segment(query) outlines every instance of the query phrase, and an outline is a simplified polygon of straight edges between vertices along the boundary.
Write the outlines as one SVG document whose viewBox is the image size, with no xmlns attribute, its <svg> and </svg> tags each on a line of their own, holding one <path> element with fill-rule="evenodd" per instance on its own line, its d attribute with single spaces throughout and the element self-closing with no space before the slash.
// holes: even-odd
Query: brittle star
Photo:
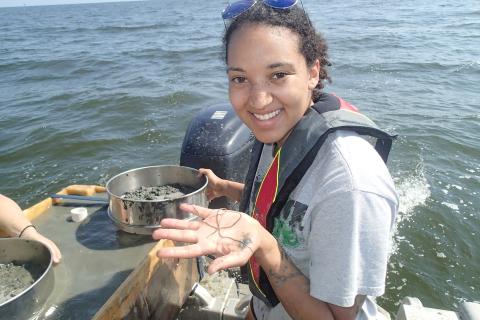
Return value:
<svg viewBox="0 0 480 320">
<path fill-rule="evenodd" d="M 238 219 L 235 221 L 229 226 L 227 226 L 221 227 L 219 217 L 223 215 L 224 213 L 228 211 L 227 209 L 223 208 L 219 209 L 217 209 L 216 216 L 216 222 L 217 226 L 212 225 L 203 220 L 203 223 L 210 227 L 214 229 L 214 231 L 206 237 L 208 238 L 218 232 L 220 238 L 226 238 L 239 243 L 241 249 L 248 248 L 253 254 L 253 250 L 248 246 L 251 242 L 252 243 L 251 239 L 247 238 L 243 240 L 238 240 L 231 237 L 222 235 L 221 233 L 221 229 L 224 229 L 231 228 L 235 225 L 241 220 L 242 216 L 242 214 L 238 212 Z M 194 207 L 195 210 L 198 215 L 198 210 Z M 218 211 L 222 211 L 221 213 Z"/>
</svg>

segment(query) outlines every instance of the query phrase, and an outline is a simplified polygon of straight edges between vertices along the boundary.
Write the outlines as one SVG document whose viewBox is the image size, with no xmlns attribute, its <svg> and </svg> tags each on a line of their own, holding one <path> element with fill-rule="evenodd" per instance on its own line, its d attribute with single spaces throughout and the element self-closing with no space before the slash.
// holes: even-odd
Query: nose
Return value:
<svg viewBox="0 0 480 320">
<path fill-rule="evenodd" d="M 261 109 L 265 107 L 271 103 L 273 99 L 273 97 L 268 87 L 268 85 L 262 84 L 258 84 L 252 86 L 249 96 L 249 102 L 250 106 L 256 109 Z"/>
</svg>

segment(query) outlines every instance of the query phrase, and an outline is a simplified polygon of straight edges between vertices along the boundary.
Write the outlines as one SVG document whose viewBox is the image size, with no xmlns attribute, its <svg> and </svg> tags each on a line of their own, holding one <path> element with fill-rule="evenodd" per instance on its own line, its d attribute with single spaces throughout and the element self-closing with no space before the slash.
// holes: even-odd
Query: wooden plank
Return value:
<svg viewBox="0 0 480 320">
<path fill-rule="evenodd" d="M 105 192 L 105 188 L 101 186 L 91 185 L 71 185 L 67 187 L 60 190 L 57 194 L 72 195 L 76 195 L 91 196 L 98 192 Z M 29 220 L 32 221 L 39 216 L 48 210 L 52 205 L 60 202 L 60 199 L 47 198 L 27 209 L 23 210 L 24 213 Z"/>
<path fill-rule="evenodd" d="M 187 298 L 191 290 L 194 283 L 198 281 L 198 273 L 196 259 L 159 259 L 156 255 L 156 251 L 160 248 L 174 245 L 172 241 L 161 239 L 139 266 L 135 269 L 97 313 L 92 320 L 117 320 L 136 319 L 140 320 L 153 319 L 175 319 L 181 307 Z"/>
<path fill-rule="evenodd" d="M 31 221 L 38 217 L 48 210 L 53 204 L 53 202 L 52 198 L 47 198 L 27 209 L 23 210 L 23 212 L 27 218 Z"/>
</svg>

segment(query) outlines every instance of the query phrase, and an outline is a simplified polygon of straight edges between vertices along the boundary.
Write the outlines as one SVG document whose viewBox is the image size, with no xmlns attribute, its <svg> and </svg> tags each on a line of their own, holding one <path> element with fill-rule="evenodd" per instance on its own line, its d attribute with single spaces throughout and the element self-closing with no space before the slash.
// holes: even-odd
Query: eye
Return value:
<svg viewBox="0 0 480 320">
<path fill-rule="evenodd" d="M 246 78 L 241 76 L 238 76 L 231 78 L 231 81 L 237 84 L 241 84 L 246 82 Z"/>
<path fill-rule="evenodd" d="M 273 74 L 272 78 L 275 79 L 281 79 L 287 76 L 288 74 L 285 72 L 277 72 Z"/>
</svg>

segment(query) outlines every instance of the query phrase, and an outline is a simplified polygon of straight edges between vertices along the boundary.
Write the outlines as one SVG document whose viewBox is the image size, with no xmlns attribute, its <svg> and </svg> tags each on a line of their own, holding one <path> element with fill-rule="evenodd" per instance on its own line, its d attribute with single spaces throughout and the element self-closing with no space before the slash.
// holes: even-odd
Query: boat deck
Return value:
<svg viewBox="0 0 480 320">
<path fill-rule="evenodd" d="M 161 247 L 175 245 L 170 241 L 155 242 L 148 236 L 131 234 L 118 230 L 107 214 L 107 205 L 75 200 L 64 200 L 60 203 L 52 206 L 53 200 L 49 198 L 24 211 L 33 221 L 39 231 L 57 244 L 63 254 L 62 262 L 53 268 L 55 279 L 54 289 L 44 306 L 31 318 L 36 320 L 89 319 L 97 320 L 132 319 L 140 320 L 153 319 L 194 319 L 200 320 L 221 319 L 239 320 L 244 318 L 251 295 L 246 285 L 239 284 L 232 276 L 225 272 L 205 277 L 195 288 L 193 295 L 188 296 L 194 284 L 199 281 L 198 267 L 195 259 L 158 259 L 155 254 L 156 250 Z M 416 319 L 421 311 L 424 319 L 456 319 L 480 320 L 480 303 L 462 303 L 459 313 L 445 310 L 424 308 L 420 302 L 409 298 L 403 302 L 395 319 Z M 88 218 L 78 224 L 70 219 L 70 210 L 78 206 L 86 207 L 89 214 Z M 16 319 L 14 315 L 0 314 L 0 319 Z M 89 196 L 106 197 L 105 193 L 90 193 Z M 59 192 L 67 194 L 72 194 L 66 188 Z"/>
<path fill-rule="evenodd" d="M 53 268 L 55 281 L 54 288 L 43 307 L 30 317 L 37 320 L 88 319 L 102 320 L 121 319 L 174 319 L 190 293 L 194 283 L 198 281 L 198 267 L 195 259 L 160 259 L 155 256 L 157 249 L 167 246 L 174 246 L 173 242 L 167 240 L 155 241 L 150 236 L 131 234 L 118 229 L 107 215 L 107 204 L 77 200 L 54 200 L 48 198 L 23 211 L 42 234 L 56 243 L 62 254 L 62 261 Z M 73 194 L 107 198 L 105 192 L 92 192 L 92 188 L 103 189 L 97 186 L 70 186 L 58 192 L 62 194 Z M 72 222 L 70 210 L 76 207 L 86 207 L 89 215 L 83 222 Z M 0 319 L 16 319 L 15 315 L 0 314 Z"/>
<path fill-rule="evenodd" d="M 83 201 L 66 201 L 59 205 L 53 206 L 46 212 L 33 221 L 40 232 L 55 242 L 62 252 L 62 262 L 54 267 L 55 283 L 54 290 L 42 311 L 48 314 L 48 319 L 91 319 L 100 308 L 155 245 L 151 237 L 131 234 L 118 230 L 107 216 L 107 206 L 87 203 Z M 70 219 L 70 209 L 79 206 L 87 207 L 89 214 L 88 218 L 78 224 Z"/>
</svg>

